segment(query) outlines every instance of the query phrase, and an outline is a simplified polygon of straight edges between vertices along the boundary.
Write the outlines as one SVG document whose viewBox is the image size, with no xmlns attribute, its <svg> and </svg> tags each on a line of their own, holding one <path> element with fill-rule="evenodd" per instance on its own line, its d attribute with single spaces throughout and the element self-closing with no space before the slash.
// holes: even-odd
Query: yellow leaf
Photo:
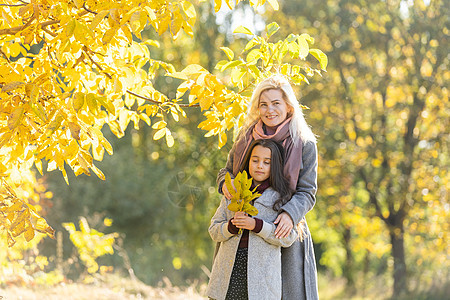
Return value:
<svg viewBox="0 0 450 300">
<path fill-rule="evenodd" d="M 147 116 L 149 115 L 147 115 L 143 113 L 144 114 L 140 114 L 139 117 L 142 120 L 149 126 L 151 125 L 151 121 L 149 117 Z"/>
<path fill-rule="evenodd" d="M 8 247 L 12 247 L 15 243 L 16 242 L 9 231 L 7 231 L 7 237 Z"/>
<path fill-rule="evenodd" d="M 279 9 L 279 5 L 277 0 L 268 0 L 269 3 L 275 11 L 278 11 Z"/>
<path fill-rule="evenodd" d="M 242 26 L 239 26 L 232 32 L 236 34 L 236 33 L 240 33 L 249 35 L 253 35 L 253 33 L 247 28 L 241 25 Z"/>
<path fill-rule="evenodd" d="M 7 92 L 14 90 L 24 85 L 24 82 L 18 81 L 12 81 L 14 82 L 10 82 L 4 85 L 3 86 L 1 90 L 6 93 Z"/>
<path fill-rule="evenodd" d="M 112 101 L 112 100 L 107 99 L 107 98 L 103 96 L 101 97 L 97 97 L 96 100 L 104 107 L 105 107 L 110 114 L 115 115 L 115 107 Z"/>
<path fill-rule="evenodd" d="M 319 61 L 320 65 L 322 70 L 326 71 L 326 68 L 328 63 L 328 59 L 326 55 L 319 49 L 310 49 L 309 52 L 310 53 Z"/>
<path fill-rule="evenodd" d="M 168 128 L 164 128 L 166 129 L 166 142 L 169 148 L 173 146 L 174 144 L 174 139 L 169 129 Z"/>
<path fill-rule="evenodd" d="M 196 13 L 194 5 L 188 1 L 184 1 L 183 3 L 182 1 L 182 6 L 185 13 L 187 17 L 192 19 L 193 17 L 195 20 L 196 16 Z"/>
<path fill-rule="evenodd" d="M 71 134 L 74 139 L 79 140 L 80 138 L 80 134 L 81 128 L 78 124 L 71 122 L 68 123 L 68 124 Z"/>
<path fill-rule="evenodd" d="M 99 169 L 94 165 L 92 165 L 91 168 L 93 171 L 100 179 L 105 180 L 105 176 L 101 170 Z"/>
<path fill-rule="evenodd" d="M 34 238 L 35 234 L 35 233 L 34 229 L 29 221 L 27 222 L 27 226 L 24 233 L 24 236 L 27 242 L 29 242 Z"/>
<path fill-rule="evenodd" d="M 92 21 L 90 25 L 91 30 L 94 30 L 97 26 L 104 18 L 109 12 L 108 10 L 103 10 L 96 14 Z"/>
<path fill-rule="evenodd" d="M 116 32 L 116 28 L 115 27 L 108 29 L 104 34 L 102 40 L 103 44 L 107 44 L 110 43 Z"/>
<path fill-rule="evenodd" d="M 166 133 L 166 128 L 161 128 L 163 129 L 159 129 L 154 135 L 153 138 L 154 140 L 158 140 L 162 138 Z"/>
<path fill-rule="evenodd" d="M 67 37 L 71 37 L 73 35 L 76 25 L 76 21 L 77 20 L 73 19 L 72 20 L 68 22 L 65 29 L 66 31 L 66 35 Z"/>
<path fill-rule="evenodd" d="M 178 112 L 175 107 L 171 107 L 170 112 L 171 110 L 171 114 L 174 120 L 177 122 L 179 121 L 179 117 Z"/>
<path fill-rule="evenodd" d="M 153 124 L 152 127 L 154 129 L 161 129 L 166 127 L 167 123 L 165 121 L 161 120 L 162 121 L 159 121 Z"/>
<path fill-rule="evenodd" d="M 95 94 L 92 93 L 88 93 L 85 97 L 85 99 L 91 113 L 96 114 L 97 114 L 98 110 L 98 104 L 96 99 Z"/>
<path fill-rule="evenodd" d="M 229 59 L 230 61 L 234 59 L 234 53 L 230 48 L 226 47 L 220 47 L 221 50 L 223 50 Z"/>
<path fill-rule="evenodd" d="M 25 107 L 21 106 L 17 108 L 9 115 L 8 120 L 8 128 L 11 130 L 13 130 L 19 125 L 24 114 L 24 108 Z"/>
<path fill-rule="evenodd" d="M 73 103 L 73 107 L 77 112 L 83 107 L 85 100 L 85 95 L 83 93 L 79 92 L 77 93 L 75 93 L 73 99 L 72 98 Z"/>
<path fill-rule="evenodd" d="M 34 162 L 37 170 L 38 170 L 41 175 L 43 175 L 42 166 L 42 161 L 40 159 L 36 159 Z"/>
<path fill-rule="evenodd" d="M 200 99 L 200 106 L 202 111 L 205 110 L 209 109 L 212 104 L 214 99 L 211 97 L 205 97 Z"/>
<path fill-rule="evenodd" d="M 216 13 L 220 10 L 222 2 L 222 0 L 214 0 L 214 9 Z"/>
<path fill-rule="evenodd" d="M 105 149 L 108 153 L 109 155 L 113 155 L 113 149 L 109 142 L 104 138 L 101 141 L 101 143 Z"/>
<path fill-rule="evenodd" d="M 122 26 L 121 25 L 121 29 L 122 31 L 125 35 L 129 43 L 131 44 L 133 40 L 132 39 L 132 34 L 130 30 L 126 24 Z"/>
</svg>

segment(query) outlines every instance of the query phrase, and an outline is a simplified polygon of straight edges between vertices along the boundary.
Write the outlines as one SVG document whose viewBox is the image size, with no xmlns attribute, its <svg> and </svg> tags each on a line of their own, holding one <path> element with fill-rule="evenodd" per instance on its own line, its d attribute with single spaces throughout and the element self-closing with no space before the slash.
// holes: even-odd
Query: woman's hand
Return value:
<svg viewBox="0 0 450 300">
<path fill-rule="evenodd" d="M 256 220 L 251 217 L 247 215 L 247 213 L 239 211 L 240 212 L 235 212 L 234 218 L 231 220 L 232 224 L 239 228 L 245 229 L 252 230 L 255 228 L 256 224 Z"/>
<path fill-rule="evenodd" d="M 278 224 L 275 233 L 276 238 L 283 238 L 287 237 L 293 228 L 293 221 L 287 212 L 282 212 L 282 213 L 278 215 L 278 216 L 274 222 L 274 224 Z"/>
<path fill-rule="evenodd" d="M 230 200 L 232 197 L 231 193 L 229 192 L 225 183 L 224 181 L 224 184 L 222 186 L 222 191 L 225 197 Z M 234 179 L 231 179 L 231 183 L 234 189 L 236 190 L 234 184 Z"/>
</svg>

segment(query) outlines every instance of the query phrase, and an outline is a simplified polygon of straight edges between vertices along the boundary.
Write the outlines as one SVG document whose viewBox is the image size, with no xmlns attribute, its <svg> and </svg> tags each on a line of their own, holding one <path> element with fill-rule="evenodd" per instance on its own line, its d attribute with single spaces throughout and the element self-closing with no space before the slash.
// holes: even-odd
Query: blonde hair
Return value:
<svg viewBox="0 0 450 300">
<path fill-rule="evenodd" d="M 306 122 L 302 109 L 288 80 L 283 75 L 274 75 L 260 82 L 255 88 L 251 97 L 247 112 L 247 116 L 241 131 L 244 137 L 248 129 L 260 120 L 258 109 L 260 97 L 264 91 L 274 89 L 280 90 L 283 94 L 283 98 L 288 106 L 292 109 L 292 117 L 289 128 L 291 137 L 295 145 L 299 142 L 300 138 L 304 142 L 311 141 L 316 142 L 316 138 L 311 129 Z"/>
</svg>

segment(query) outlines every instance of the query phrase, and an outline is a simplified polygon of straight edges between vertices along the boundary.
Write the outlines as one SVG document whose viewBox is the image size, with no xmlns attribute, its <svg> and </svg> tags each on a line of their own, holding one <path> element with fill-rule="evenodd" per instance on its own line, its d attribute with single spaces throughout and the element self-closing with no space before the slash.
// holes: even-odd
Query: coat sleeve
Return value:
<svg viewBox="0 0 450 300">
<path fill-rule="evenodd" d="M 228 230 L 227 205 L 225 197 L 222 198 L 220 205 L 217 209 L 213 217 L 212 217 L 210 226 L 208 230 L 211 237 L 213 241 L 218 242 L 223 242 L 231 238 L 235 234 L 230 233 Z"/>
<path fill-rule="evenodd" d="M 257 235 L 264 239 L 266 242 L 276 246 L 285 247 L 289 247 L 294 243 L 298 236 L 297 230 L 295 228 L 291 230 L 290 234 L 287 237 L 283 238 L 276 238 L 275 235 L 276 225 L 270 222 L 264 221 L 263 222 L 263 226 L 261 230 Z"/>
<path fill-rule="evenodd" d="M 281 209 L 289 214 L 293 220 L 294 224 L 298 224 L 313 207 L 314 207 L 316 199 L 315 197 L 317 189 L 317 178 L 318 156 L 316 143 L 310 141 L 303 144 L 302 155 L 302 159 L 303 167 L 300 171 L 295 194 L 292 197 Z"/>
<path fill-rule="evenodd" d="M 226 173 L 230 173 L 232 179 L 233 177 L 234 179 L 233 170 L 233 164 L 234 154 L 236 146 L 236 143 L 234 143 L 228 155 L 226 166 L 220 170 L 217 176 L 216 182 L 218 187 L 218 192 L 223 195 L 222 188 L 223 184 L 224 184 Z"/>
</svg>

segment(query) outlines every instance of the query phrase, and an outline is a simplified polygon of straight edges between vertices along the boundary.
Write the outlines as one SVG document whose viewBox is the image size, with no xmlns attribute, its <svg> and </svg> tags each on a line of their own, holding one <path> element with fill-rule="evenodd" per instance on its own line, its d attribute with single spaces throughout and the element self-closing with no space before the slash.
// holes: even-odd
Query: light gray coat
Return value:
<svg viewBox="0 0 450 300">
<path fill-rule="evenodd" d="M 280 194 L 268 187 L 260 197 L 256 199 L 254 205 L 258 210 L 257 217 L 263 220 L 263 225 L 262 229 L 259 233 L 249 232 L 247 278 L 248 276 L 248 292 L 249 300 L 261 300 L 265 299 L 270 300 L 281 299 L 282 292 L 281 271 L 281 247 L 290 247 L 298 237 L 297 231 L 293 229 L 287 238 L 280 239 L 276 238 L 274 234 L 276 227 L 273 223 L 279 213 L 273 210 L 273 204 L 278 198 Z M 214 260 L 207 292 L 208 297 L 219 300 L 225 299 L 235 259 L 236 254 L 242 234 L 233 234 L 228 231 L 228 221 L 235 215 L 227 207 L 230 201 L 223 196 L 220 205 L 212 219 L 209 231 L 211 238 L 216 242 L 220 243 L 221 245 Z"/>
<path fill-rule="evenodd" d="M 282 270 L 283 300 L 315 300 L 319 299 L 317 281 L 317 273 L 313 245 L 310 232 L 305 220 L 304 238 L 302 242 L 296 240 L 292 246 L 288 248 L 282 248 Z M 296 225 L 305 218 L 306 213 L 312 209 L 315 203 L 315 196 L 317 189 L 317 170 L 318 162 L 317 147 L 314 142 L 309 141 L 303 143 L 302 154 L 302 163 L 299 175 L 296 191 L 291 200 L 282 207 L 282 210 L 288 213 Z M 235 143 L 228 156 L 226 167 L 220 170 L 217 179 L 220 193 L 227 171 L 233 177 L 232 172 Z"/>
</svg>

